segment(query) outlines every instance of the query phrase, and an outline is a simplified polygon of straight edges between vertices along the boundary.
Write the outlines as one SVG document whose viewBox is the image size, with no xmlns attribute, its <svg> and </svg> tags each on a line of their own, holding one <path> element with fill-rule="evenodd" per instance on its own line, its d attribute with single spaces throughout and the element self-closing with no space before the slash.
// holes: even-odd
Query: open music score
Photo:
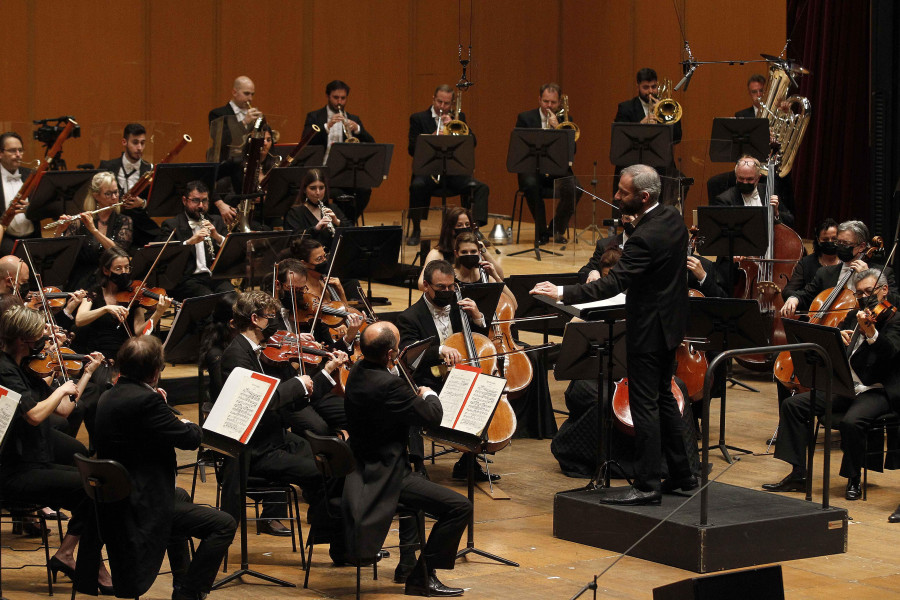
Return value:
<svg viewBox="0 0 900 600">
<path fill-rule="evenodd" d="M 0 385 L 0 447 L 2 443 L 15 415 L 21 395 L 18 393 Z"/>
<path fill-rule="evenodd" d="M 203 443 L 207 446 L 230 454 L 234 452 L 236 443 L 242 446 L 248 442 L 266 409 L 279 383 L 279 379 L 239 367 L 233 370 L 224 385 L 211 411 L 203 424 L 204 436 Z"/>
<path fill-rule="evenodd" d="M 441 390 L 440 398 L 444 413 L 441 428 L 481 437 L 486 429 L 506 386 L 506 379 L 484 374 L 479 368 L 466 365 L 456 365 L 450 372 Z"/>
<path fill-rule="evenodd" d="M 579 310 L 602 308 L 624 307 L 626 299 L 625 293 L 621 293 L 617 295 L 606 299 L 571 305 Z"/>
</svg>

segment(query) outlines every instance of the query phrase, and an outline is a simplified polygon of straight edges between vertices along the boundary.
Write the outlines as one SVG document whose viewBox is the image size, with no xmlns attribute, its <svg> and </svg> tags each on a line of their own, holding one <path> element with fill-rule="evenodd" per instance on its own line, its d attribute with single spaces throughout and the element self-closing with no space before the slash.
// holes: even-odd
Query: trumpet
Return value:
<svg viewBox="0 0 900 600">
<path fill-rule="evenodd" d="M 576 142 L 580 136 L 580 128 L 573 122 L 569 120 L 568 112 L 569 112 L 568 95 L 563 95 L 561 99 L 562 109 L 555 114 L 559 120 L 558 124 L 555 129 L 560 130 L 564 129 L 573 130 L 575 134 L 574 138 Z"/>
<path fill-rule="evenodd" d="M 359 139 L 353 136 L 351 131 L 347 126 L 348 119 L 346 113 L 340 108 L 339 112 L 343 120 L 342 126 L 343 128 L 345 138 L 344 143 L 359 143 Z"/>
<path fill-rule="evenodd" d="M 67 217 L 48 224 L 43 227 L 44 230 L 48 230 L 53 229 L 61 225 L 66 225 L 80 220 L 81 214 L 94 215 L 113 209 L 122 205 L 126 202 L 120 201 L 109 206 L 90 211 L 86 213 L 80 213 L 77 215 Z"/>
<path fill-rule="evenodd" d="M 672 125 L 678 122 L 682 118 L 683 110 L 680 104 L 671 97 L 672 81 L 668 79 L 664 79 L 659 91 L 658 100 L 652 111 L 659 123 L 667 125 Z"/>
</svg>

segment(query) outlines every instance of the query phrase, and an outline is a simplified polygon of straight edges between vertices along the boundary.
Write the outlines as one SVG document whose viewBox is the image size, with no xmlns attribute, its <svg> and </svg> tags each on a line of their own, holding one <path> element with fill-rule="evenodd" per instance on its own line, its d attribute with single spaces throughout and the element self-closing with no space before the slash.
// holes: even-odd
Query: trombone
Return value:
<svg viewBox="0 0 900 600">
<path fill-rule="evenodd" d="M 664 79 L 659 91 L 658 101 L 654 106 L 652 111 L 658 122 L 665 125 L 672 125 L 678 122 L 682 118 L 683 110 L 680 104 L 671 97 L 672 81 L 668 79 Z"/>
<path fill-rule="evenodd" d="M 120 201 L 109 206 L 90 211 L 76 215 L 67 217 L 48 224 L 43 227 L 44 230 L 48 230 L 53 229 L 61 225 L 66 225 L 80 220 L 82 214 L 95 215 L 120 206 L 124 204 L 124 201 Z"/>
<path fill-rule="evenodd" d="M 569 112 L 568 95 L 563 95 L 561 101 L 562 109 L 555 113 L 559 121 L 555 129 L 560 130 L 564 129 L 573 130 L 575 134 L 574 139 L 576 142 L 580 136 L 580 128 L 573 122 L 569 120 Z"/>
</svg>

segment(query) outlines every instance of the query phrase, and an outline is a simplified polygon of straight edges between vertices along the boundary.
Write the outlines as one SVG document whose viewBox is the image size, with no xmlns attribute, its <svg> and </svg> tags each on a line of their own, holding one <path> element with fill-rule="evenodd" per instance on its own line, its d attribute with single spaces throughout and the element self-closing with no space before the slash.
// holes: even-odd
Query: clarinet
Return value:
<svg viewBox="0 0 900 600">
<path fill-rule="evenodd" d="M 324 219 L 325 216 L 325 206 L 324 201 L 320 200 L 318 204 L 321 214 Z M 335 233 L 335 227 L 330 221 L 326 226 L 329 232 L 333 236 Z"/>
</svg>

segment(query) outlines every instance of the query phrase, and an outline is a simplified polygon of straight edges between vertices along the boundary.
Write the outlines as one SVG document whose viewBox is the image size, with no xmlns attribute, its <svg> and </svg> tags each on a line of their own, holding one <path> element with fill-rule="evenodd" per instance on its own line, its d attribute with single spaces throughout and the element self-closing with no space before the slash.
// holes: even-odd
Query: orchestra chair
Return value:
<svg viewBox="0 0 900 600">
<path fill-rule="evenodd" d="M 527 206 L 524 189 L 519 188 L 515 193 L 514 198 L 512 215 L 510 219 L 511 223 L 516 222 L 516 244 L 519 244 L 524 207 Z M 550 187 L 541 186 L 541 195 L 542 199 L 549 200 L 554 198 L 554 189 Z M 567 237 L 569 237 L 570 231 L 570 227 L 567 226 Z M 549 225 L 550 221 L 545 218 L 545 223 Z M 518 220 L 516 220 L 517 209 L 518 211 Z M 573 219 L 576 214 L 573 210 Z M 537 232 L 534 233 L 537 237 Z"/>
<path fill-rule="evenodd" d="M 349 445 L 342 439 L 336 436 L 320 436 L 307 430 L 303 434 L 309 443 L 325 488 L 330 479 L 345 477 L 356 469 L 355 459 Z M 397 510 L 397 516 L 401 519 L 407 518 L 416 520 L 418 535 L 418 541 L 409 545 L 421 552 L 424 548 L 424 512 L 407 508 L 400 504 Z M 364 558 L 350 557 L 356 565 L 356 600 L 360 599 L 361 566 L 365 563 L 372 562 L 374 580 L 378 579 L 377 563 L 384 556 L 388 556 L 384 549 L 377 556 Z M 313 547 L 316 542 L 312 528 L 307 538 L 308 554 L 303 588 L 308 588 L 308 582 L 312 564 Z M 329 517 L 338 518 L 341 513 L 341 497 L 326 500 L 326 510 Z M 423 574 L 427 582 L 427 571 L 423 563 Z"/>
<path fill-rule="evenodd" d="M 863 501 L 867 500 L 867 476 L 870 464 L 875 471 L 882 472 L 885 467 L 887 458 L 900 456 L 900 446 L 896 439 L 900 430 L 900 415 L 892 410 L 875 418 L 865 430 L 864 460 L 862 472 L 861 487 Z M 832 430 L 838 430 L 845 413 L 835 412 L 832 417 Z M 814 440 L 818 437 L 819 430 L 822 424 L 821 419 L 817 417 Z M 894 465 L 898 464 L 895 457 Z M 897 468 L 892 466 L 887 468 Z"/>
<path fill-rule="evenodd" d="M 10 546 L 9 549 L 15 552 L 20 551 L 37 551 L 43 548 L 45 559 L 44 567 L 47 574 L 48 595 L 53 596 L 53 576 L 50 568 L 49 541 L 50 530 L 47 525 L 47 517 L 42 510 L 43 506 L 28 502 L 20 502 L 13 499 L 3 498 L 0 502 L 0 511 L 8 513 L 9 520 L 15 524 L 20 518 L 22 524 L 28 516 L 36 518 L 41 532 L 40 541 L 36 547 L 25 550 L 19 550 Z M 53 507 L 56 511 L 56 517 L 60 540 L 63 536 L 61 515 L 59 507 Z M 21 568 L 43 566 L 39 564 L 25 564 L 20 567 L 1 567 L 0 571 L 10 569 L 17 570 Z M 0 533 L 0 548 L 2 548 L 2 533 Z"/>
</svg>

